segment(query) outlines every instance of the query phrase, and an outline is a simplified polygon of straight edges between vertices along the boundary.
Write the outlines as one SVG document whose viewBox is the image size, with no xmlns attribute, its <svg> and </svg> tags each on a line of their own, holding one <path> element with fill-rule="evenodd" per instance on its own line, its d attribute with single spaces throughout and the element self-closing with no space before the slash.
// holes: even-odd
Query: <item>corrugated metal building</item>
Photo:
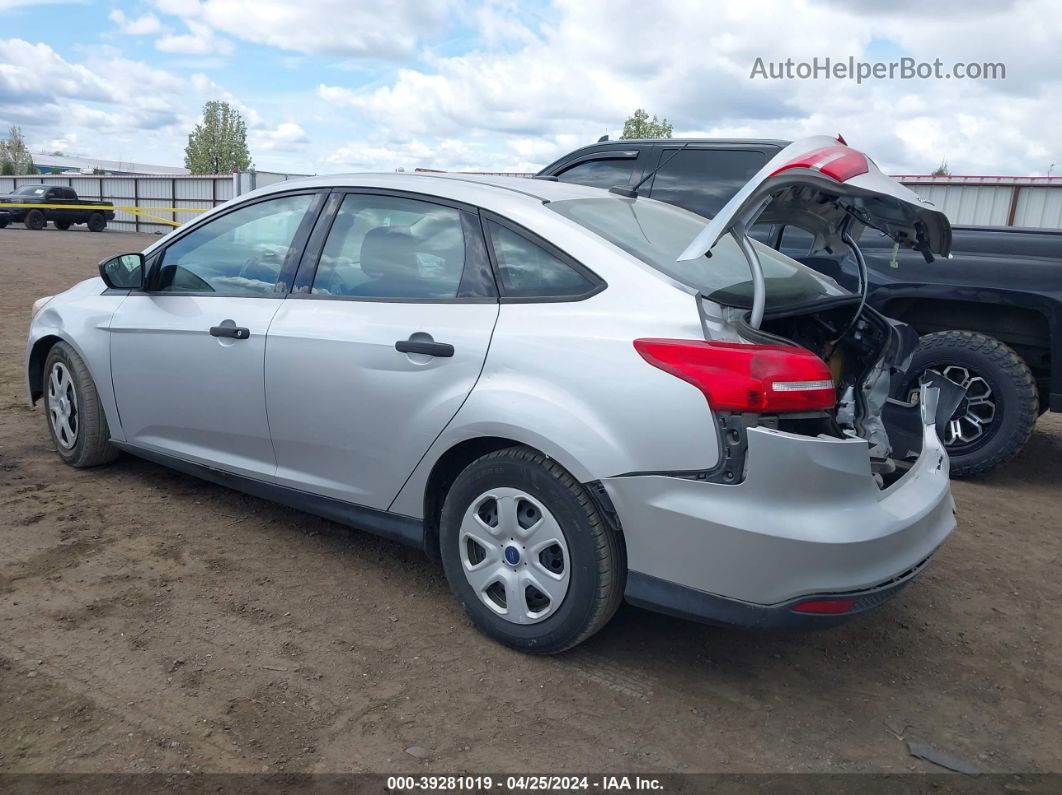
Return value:
<svg viewBox="0 0 1062 795">
<path fill-rule="evenodd" d="M 933 203 L 948 216 L 953 225 L 1017 226 L 1022 227 L 1062 228 L 1062 177 L 964 176 L 938 176 L 894 175 L 896 179 Z"/>
</svg>

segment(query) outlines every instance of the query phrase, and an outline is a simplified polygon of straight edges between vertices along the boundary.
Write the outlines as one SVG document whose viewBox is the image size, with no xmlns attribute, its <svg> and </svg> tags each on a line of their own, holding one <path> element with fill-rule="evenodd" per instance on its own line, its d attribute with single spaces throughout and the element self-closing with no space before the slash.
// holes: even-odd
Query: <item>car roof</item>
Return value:
<svg viewBox="0 0 1062 795">
<path fill-rule="evenodd" d="M 521 177 L 452 173 L 386 173 L 359 173 L 330 175 L 296 179 L 275 183 L 255 193 L 275 192 L 307 187 L 364 188 L 377 188 L 427 194 L 489 208 L 499 202 L 517 201 L 541 203 L 578 198 L 599 198 L 609 194 L 606 190 L 577 184 Z"/>
</svg>

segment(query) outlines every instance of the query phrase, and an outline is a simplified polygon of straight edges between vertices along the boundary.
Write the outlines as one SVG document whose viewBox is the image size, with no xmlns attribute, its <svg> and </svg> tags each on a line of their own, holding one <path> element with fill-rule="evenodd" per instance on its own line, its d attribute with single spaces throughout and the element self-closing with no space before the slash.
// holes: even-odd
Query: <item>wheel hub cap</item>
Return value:
<svg viewBox="0 0 1062 795">
<path fill-rule="evenodd" d="M 65 449 L 70 449 L 76 444 L 79 428 L 79 418 L 77 394 L 73 379 L 67 367 L 61 362 L 55 362 L 49 375 L 47 395 L 49 418 L 55 437 L 59 445 Z"/>
<path fill-rule="evenodd" d="M 459 539 L 462 568 L 465 578 L 483 604 L 507 621 L 518 624 L 532 624 L 546 619 L 560 607 L 567 593 L 570 577 L 570 557 L 564 532 L 552 514 L 538 499 L 519 489 L 497 488 L 483 494 L 473 501 L 463 517 Z"/>
</svg>

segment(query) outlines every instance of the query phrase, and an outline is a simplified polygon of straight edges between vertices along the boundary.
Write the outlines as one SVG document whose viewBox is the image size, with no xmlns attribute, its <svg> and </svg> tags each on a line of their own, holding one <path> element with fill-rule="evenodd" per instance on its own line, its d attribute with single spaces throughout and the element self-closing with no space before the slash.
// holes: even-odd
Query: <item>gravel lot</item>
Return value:
<svg viewBox="0 0 1062 795">
<path fill-rule="evenodd" d="M 572 653 L 550 658 L 522 657 L 480 637 L 450 598 L 440 567 L 414 551 L 127 457 L 108 467 L 80 472 L 63 466 L 51 449 L 41 409 L 27 408 L 22 365 L 30 302 L 93 275 L 101 257 L 147 246 L 151 235 L 0 229 L 0 525 L 0 771 L 390 771 L 555 772 L 940 771 L 908 753 L 906 741 L 926 742 L 988 772 L 1062 771 L 1062 518 L 1062 416 L 1045 415 L 1021 457 L 1000 474 L 955 484 L 960 526 L 919 581 L 880 611 L 837 630 L 801 636 L 756 636 L 695 625 L 624 607 L 606 630 Z"/>
</svg>

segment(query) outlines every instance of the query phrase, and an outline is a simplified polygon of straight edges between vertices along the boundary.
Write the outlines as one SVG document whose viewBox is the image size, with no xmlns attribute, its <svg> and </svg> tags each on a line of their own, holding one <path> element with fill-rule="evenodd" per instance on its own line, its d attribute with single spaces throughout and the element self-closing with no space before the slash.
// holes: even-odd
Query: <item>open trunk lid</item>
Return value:
<svg viewBox="0 0 1062 795">
<path fill-rule="evenodd" d="M 708 253 L 725 234 L 750 228 L 753 223 L 794 224 L 816 235 L 813 253 L 840 250 L 846 222 L 851 236 L 857 240 L 863 227 L 869 226 L 879 230 L 902 246 L 920 251 L 929 262 L 936 256 L 948 257 L 951 247 L 951 227 L 947 217 L 929 202 L 881 172 L 869 157 L 838 140 L 827 136 L 813 136 L 796 141 L 783 149 L 763 166 L 721 209 L 678 257 L 678 261 L 692 260 Z"/>
</svg>

